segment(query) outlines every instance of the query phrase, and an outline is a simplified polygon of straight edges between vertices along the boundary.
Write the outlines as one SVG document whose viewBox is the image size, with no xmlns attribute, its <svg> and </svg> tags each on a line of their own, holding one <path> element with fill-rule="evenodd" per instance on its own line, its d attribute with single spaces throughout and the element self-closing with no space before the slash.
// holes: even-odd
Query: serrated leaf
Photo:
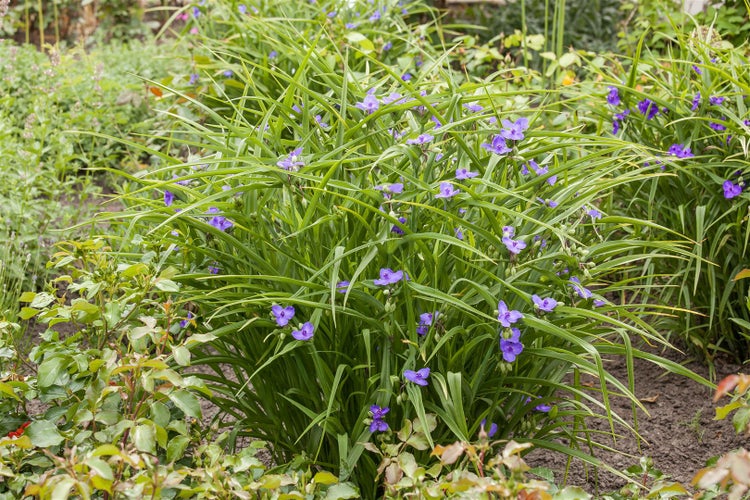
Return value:
<svg viewBox="0 0 750 500">
<path fill-rule="evenodd" d="M 37 294 L 31 302 L 29 307 L 36 308 L 42 308 L 46 307 L 54 301 L 55 301 L 55 297 L 49 293 L 43 292 Z"/>
<path fill-rule="evenodd" d="M 149 269 L 148 265 L 142 263 L 138 263 L 129 266 L 121 272 L 122 277 L 128 278 L 147 273 Z"/>
<path fill-rule="evenodd" d="M 191 356 L 189 349 L 183 346 L 175 346 L 172 353 L 175 361 L 178 365 L 183 366 L 190 366 Z"/>
<path fill-rule="evenodd" d="M 169 397 L 173 402 L 185 415 L 199 419 L 201 418 L 201 408 L 198 399 L 190 392 L 181 389 L 173 391 L 169 394 Z"/>
<path fill-rule="evenodd" d="M 113 472 L 109 464 L 100 458 L 96 457 L 91 457 L 86 460 L 86 465 L 92 470 L 100 477 L 111 481 L 114 479 Z"/>
<path fill-rule="evenodd" d="M 67 500 L 69 497 L 70 490 L 75 486 L 76 480 L 68 476 L 62 477 L 62 479 L 55 483 L 55 486 L 52 491 L 50 496 L 50 500 Z"/>
<path fill-rule="evenodd" d="M 137 425 L 132 434 L 135 447 L 140 451 L 155 454 L 155 431 L 152 425 Z"/>
<path fill-rule="evenodd" d="M 359 492 L 353 484 L 346 482 L 348 483 L 342 483 L 336 484 L 332 486 L 327 489 L 325 499 L 328 500 L 339 500 L 356 498 L 360 498 Z"/>
<path fill-rule="evenodd" d="M 580 64 L 580 59 L 577 54 L 572 52 L 568 52 L 559 57 L 558 63 L 561 68 L 566 68 L 571 65 L 575 63 L 576 64 Z"/>
<path fill-rule="evenodd" d="M 59 445 L 64 441 L 64 437 L 60 433 L 56 425 L 46 420 L 38 420 L 33 422 L 26 428 L 25 433 L 30 439 L 32 444 L 37 447 L 46 448 Z"/>
<path fill-rule="evenodd" d="M 40 310 L 34 308 L 28 307 L 22 307 L 19 313 L 18 312 L 18 317 L 23 320 L 27 320 L 33 317 L 38 314 Z"/>
<path fill-rule="evenodd" d="M 40 388 L 50 387 L 56 385 L 61 376 L 65 371 L 68 364 L 67 360 L 59 356 L 46 359 L 39 366 L 37 374 L 37 383 Z"/>
<path fill-rule="evenodd" d="M 333 474 L 327 471 L 322 471 L 315 474 L 313 478 L 313 483 L 320 484 L 329 485 L 338 483 L 338 478 Z"/>
<path fill-rule="evenodd" d="M 187 447 L 190 441 L 187 437 L 179 435 L 170 439 L 167 445 L 167 455 L 166 455 L 168 463 L 173 463 L 182 458 Z"/>
<path fill-rule="evenodd" d="M 561 490 L 552 496 L 553 500 L 587 500 L 591 499 L 591 495 L 585 492 L 582 488 L 575 486 L 569 486 Z"/>
<path fill-rule="evenodd" d="M 15 393 L 12 387 L 4 382 L 0 382 L 0 393 L 1 393 L 18 401 L 20 401 L 20 399 Z"/>
<path fill-rule="evenodd" d="M 179 292 L 180 288 L 178 284 L 172 280 L 166 279 L 157 279 L 155 282 L 155 287 L 161 291 L 170 292 Z"/>
<path fill-rule="evenodd" d="M 741 401 L 736 401 L 721 407 L 717 407 L 715 410 L 715 415 L 714 420 L 722 420 L 726 418 L 728 414 L 744 405 Z"/>
<path fill-rule="evenodd" d="M 117 446 L 110 444 L 103 444 L 98 447 L 92 452 L 92 456 L 96 457 L 103 456 L 110 456 L 119 455 L 121 451 Z"/>
</svg>

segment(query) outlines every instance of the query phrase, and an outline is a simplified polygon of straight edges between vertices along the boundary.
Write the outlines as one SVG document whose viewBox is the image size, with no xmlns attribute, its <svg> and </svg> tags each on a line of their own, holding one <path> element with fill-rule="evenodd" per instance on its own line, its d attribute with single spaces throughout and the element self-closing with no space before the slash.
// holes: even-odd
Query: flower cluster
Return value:
<svg viewBox="0 0 750 500">
<path fill-rule="evenodd" d="M 370 408 L 370 413 L 372 417 L 372 421 L 369 427 L 370 433 L 379 432 L 383 432 L 388 431 L 389 427 L 388 423 L 384 421 L 384 417 L 391 409 L 387 407 L 381 407 L 377 405 L 372 405 Z"/>
<path fill-rule="evenodd" d="M 427 334 L 429 330 L 430 326 L 432 326 L 433 322 L 439 314 L 437 311 L 433 313 L 424 313 L 420 314 L 420 320 L 416 330 L 418 335 L 423 336 Z"/>
</svg>

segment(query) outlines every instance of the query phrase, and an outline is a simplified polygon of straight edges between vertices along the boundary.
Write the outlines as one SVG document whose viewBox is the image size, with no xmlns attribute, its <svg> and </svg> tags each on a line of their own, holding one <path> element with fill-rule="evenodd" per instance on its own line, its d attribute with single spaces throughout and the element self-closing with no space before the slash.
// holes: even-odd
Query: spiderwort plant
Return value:
<svg viewBox="0 0 750 500">
<path fill-rule="evenodd" d="M 618 334 L 643 335 L 658 343 L 660 337 L 626 305 L 606 304 L 612 316 L 592 313 L 593 300 L 543 314 L 531 307 L 528 296 L 559 297 L 571 292 L 567 276 L 557 276 L 563 262 L 608 292 L 607 277 L 618 268 L 617 256 L 631 247 L 635 254 L 654 258 L 636 235 L 642 221 L 624 221 L 627 232 L 585 214 L 592 206 L 612 215 L 612 190 L 640 178 L 609 156 L 612 148 L 581 141 L 546 103 L 549 96 L 508 79 L 516 108 L 492 122 L 484 112 L 460 107 L 481 97 L 484 110 L 501 108 L 508 95 L 489 84 L 468 94 L 452 62 L 389 10 L 370 23 L 374 6 L 361 10 L 358 22 L 370 24 L 361 34 L 344 28 L 355 16 L 345 8 L 329 19 L 321 5 L 303 2 L 291 16 L 285 3 L 269 5 L 269 12 L 253 16 L 231 15 L 232 22 L 210 23 L 216 1 L 202 15 L 200 71 L 218 75 L 230 59 L 234 68 L 253 67 L 253 82 L 236 94 L 201 96 L 205 104 L 191 108 L 204 122 L 186 120 L 186 150 L 201 144 L 200 160 L 171 159 L 170 166 L 138 178 L 151 196 L 176 174 L 191 184 L 179 193 L 182 212 L 166 211 L 161 203 L 141 203 L 138 191 L 129 195 L 133 209 L 122 215 L 139 231 L 166 236 L 173 228 L 190 237 L 164 263 L 179 271 L 171 278 L 182 287 L 175 298 L 190 303 L 202 321 L 195 329 L 212 328 L 217 340 L 194 357 L 218 375 L 205 377 L 215 390 L 213 402 L 235 415 L 237 433 L 269 441 L 279 464 L 303 452 L 312 464 L 335 464 L 341 477 L 354 477 L 368 499 L 375 496 L 379 461 L 369 445 L 393 438 L 385 426 L 426 417 L 433 407 L 442 410 L 434 425 L 423 425 L 426 443 L 466 441 L 476 432 L 466 422 L 497 421 L 497 440 L 520 436 L 553 440 L 558 432 L 578 438 L 568 419 L 555 416 L 538 428 L 521 421 L 524 398 L 531 394 L 545 397 L 566 392 L 566 376 L 574 366 L 631 397 L 629 390 L 603 370 L 599 357 L 628 351 L 618 345 Z M 425 62 L 409 83 L 399 79 L 408 68 L 397 66 L 398 58 L 418 59 Z M 219 234 L 204 219 L 218 215 L 234 224 Z M 164 253 L 163 243 L 156 237 L 147 242 L 158 256 Z M 204 270 L 218 262 L 223 272 L 211 277 Z M 312 118 L 318 113 L 330 122 L 325 130 Z M 533 108 L 535 134 L 523 114 Z M 373 40 L 393 41 L 385 54 Z M 238 377 L 221 377 L 226 363 Z M 134 207 L 154 207 L 145 218 Z M 222 212 L 195 216 L 216 205 Z M 534 173 L 519 175 L 520 165 L 527 165 Z M 604 415 L 617 422 L 604 402 Z M 301 102 L 301 114 L 289 111 Z M 433 116 L 442 123 L 436 134 Z"/>
<path fill-rule="evenodd" d="M 749 291 L 748 283 L 733 281 L 734 276 L 748 257 L 745 246 L 737 243 L 747 237 L 739 221 L 747 211 L 747 201 L 742 193 L 748 170 L 745 121 L 749 119 L 745 97 L 750 93 L 750 77 L 746 55 L 736 50 L 722 49 L 720 58 L 715 47 L 681 38 L 678 52 L 673 58 L 648 55 L 626 75 L 617 75 L 620 103 L 615 104 L 602 96 L 591 108 L 598 115 L 605 106 L 615 109 L 614 131 L 622 141 L 615 156 L 640 164 L 645 171 L 661 170 L 665 175 L 624 186 L 615 196 L 628 202 L 617 203 L 617 216 L 654 219 L 663 228 L 649 233 L 650 238 L 677 253 L 682 250 L 670 241 L 670 234 L 684 234 L 694 242 L 687 258 L 659 260 L 651 270 L 655 275 L 674 276 L 652 289 L 666 307 L 674 307 L 675 323 L 668 328 L 687 337 L 683 342 L 709 361 L 715 350 L 732 353 L 745 352 L 750 346 L 745 325 L 750 324 L 750 311 L 740 306 Z"/>
</svg>

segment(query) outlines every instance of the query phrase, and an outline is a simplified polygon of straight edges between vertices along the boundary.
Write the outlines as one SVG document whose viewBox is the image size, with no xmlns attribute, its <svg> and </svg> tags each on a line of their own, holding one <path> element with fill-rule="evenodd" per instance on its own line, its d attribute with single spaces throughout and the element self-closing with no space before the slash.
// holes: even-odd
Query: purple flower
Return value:
<svg viewBox="0 0 750 500">
<path fill-rule="evenodd" d="M 328 128 L 329 125 L 326 123 L 322 121 L 322 118 L 320 114 L 314 116 L 314 118 L 316 123 L 322 128 Z"/>
<path fill-rule="evenodd" d="M 344 294 L 346 293 L 350 285 L 349 281 L 344 280 L 339 282 L 336 284 L 337 293 Z"/>
<path fill-rule="evenodd" d="M 709 103 L 712 105 L 720 105 L 724 102 L 726 98 L 722 96 L 710 96 L 709 99 Z"/>
<path fill-rule="evenodd" d="M 394 224 L 391 229 L 392 232 L 397 234 L 398 235 L 402 235 L 405 233 L 404 232 L 399 226 Z M 398 220 L 401 224 L 405 224 L 408 220 L 403 216 L 398 218 Z"/>
<path fill-rule="evenodd" d="M 430 368 L 426 367 L 421 369 L 417 371 L 409 370 L 405 370 L 403 373 L 404 378 L 409 381 L 418 385 L 423 386 L 427 386 L 428 384 L 427 379 L 430 373 Z"/>
<path fill-rule="evenodd" d="M 512 363 L 521 352 L 523 351 L 524 347 L 520 340 L 520 330 L 516 328 L 511 328 L 511 337 L 507 339 L 502 336 L 500 338 L 500 348 L 503 355 L 503 359 L 508 363 Z"/>
<path fill-rule="evenodd" d="M 499 155 L 503 155 L 508 153 L 512 151 L 512 149 L 508 147 L 504 138 L 500 135 L 495 135 L 492 139 L 491 143 L 482 143 L 481 147 L 492 153 Z"/>
<path fill-rule="evenodd" d="M 393 45 L 393 44 L 390 40 L 383 45 L 382 50 L 384 52 L 386 52 L 392 49 Z"/>
<path fill-rule="evenodd" d="M 407 145 L 420 145 L 425 144 L 431 142 L 434 138 L 432 135 L 428 134 L 421 134 L 415 139 L 408 139 L 406 142 Z"/>
<path fill-rule="evenodd" d="M 689 158 L 694 156 L 689 146 L 675 143 L 675 144 L 671 145 L 667 152 L 669 154 L 677 157 L 678 158 Z"/>
<path fill-rule="evenodd" d="M 356 23 L 349 22 L 345 24 L 345 28 L 348 29 L 353 29 L 357 28 L 358 24 Z"/>
<path fill-rule="evenodd" d="M 510 237 L 514 236 L 515 232 L 515 230 L 513 226 L 503 226 L 502 230 L 503 232 L 503 236 L 506 237 Z"/>
<path fill-rule="evenodd" d="M 377 10 L 370 16 L 369 21 L 373 22 L 377 22 L 378 21 L 381 19 L 381 14 L 380 10 Z"/>
<path fill-rule="evenodd" d="M 731 199 L 738 196 L 742 193 L 742 189 L 741 185 L 733 184 L 730 179 L 723 182 L 723 187 L 724 195 L 725 199 Z"/>
<path fill-rule="evenodd" d="M 312 339 L 313 335 L 314 327 L 311 322 L 305 322 L 299 330 L 292 330 L 292 336 L 297 340 L 302 341 L 306 341 Z"/>
<path fill-rule="evenodd" d="M 485 430 L 486 420 L 487 419 L 483 419 L 480 424 L 480 428 L 481 430 L 486 432 L 488 438 L 491 438 L 497 433 L 498 427 L 496 423 L 491 423 L 489 430 Z"/>
<path fill-rule="evenodd" d="M 609 104 L 613 106 L 618 106 L 620 103 L 620 98 L 618 88 L 613 86 L 608 87 L 609 92 L 606 99 Z"/>
<path fill-rule="evenodd" d="M 718 123 L 714 122 L 710 122 L 709 125 L 710 128 L 716 131 L 725 131 L 727 127 L 725 125 Z"/>
<path fill-rule="evenodd" d="M 461 229 L 457 227 L 458 228 L 454 228 L 455 237 L 460 240 L 463 241 L 464 237 L 463 233 Z"/>
<path fill-rule="evenodd" d="M 694 65 L 692 65 L 692 69 L 699 75 L 702 75 L 702 71 L 698 66 Z"/>
<path fill-rule="evenodd" d="M 403 192 L 404 187 L 403 183 L 396 183 L 392 184 L 386 184 L 374 187 L 377 191 L 382 191 L 386 199 L 390 199 L 391 194 L 399 194 Z"/>
<path fill-rule="evenodd" d="M 383 420 L 385 415 L 391 410 L 387 407 L 381 407 L 377 405 L 372 405 L 370 408 L 370 412 L 373 420 L 369 428 L 370 432 L 373 433 L 377 431 L 383 432 L 388 430 L 389 428 L 388 424 Z"/>
<path fill-rule="evenodd" d="M 381 419 L 391 410 L 387 407 L 381 407 L 377 405 L 373 405 L 369 408 L 373 418 L 377 419 Z"/>
<path fill-rule="evenodd" d="M 219 274 L 220 270 L 219 266 L 209 265 L 208 268 L 209 273 L 212 274 Z"/>
<path fill-rule="evenodd" d="M 164 193 L 164 203 L 167 207 L 171 206 L 174 200 L 174 194 L 167 190 L 165 190 Z"/>
<path fill-rule="evenodd" d="M 439 188 L 439 193 L 434 197 L 439 198 L 450 198 L 461 192 L 459 190 L 454 188 L 452 184 L 448 182 L 441 182 Z"/>
<path fill-rule="evenodd" d="M 524 317 L 523 314 L 516 310 L 509 310 L 505 302 L 501 300 L 498 304 L 498 320 L 503 327 L 507 328 L 518 321 L 520 319 Z"/>
<path fill-rule="evenodd" d="M 295 310 L 293 306 L 289 306 L 283 307 L 279 305 L 272 305 L 272 313 L 275 318 L 276 322 L 279 327 L 283 327 L 287 325 L 292 318 L 293 318 L 295 314 Z"/>
<path fill-rule="evenodd" d="M 199 17 L 201 13 L 199 8 L 196 6 L 194 7 L 193 8 L 193 15 L 196 19 L 197 18 Z"/>
<path fill-rule="evenodd" d="M 483 110 L 484 108 L 480 105 L 476 103 L 468 103 L 463 106 L 468 110 L 472 112 L 479 112 Z"/>
<path fill-rule="evenodd" d="M 225 218 L 227 217 L 217 215 L 210 219 L 209 222 L 210 225 L 221 231 L 225 231 L 231 228 L 234 224 L 229 220 Z"/>
<path fill-rule="evenodd" d="M 394 271 L 389 268 L 382 268 L 379 273 L 380 278 L 374 280 L 374 284 L 380 286 L 386 286 L 397 283 L 403 279 L 404 275 L 403 271 Z"/>
<path fill-rule="evenodd" d="M 241 3 L 238 7 L 238 11 L 243 15 L 247 13 L 247 9 L 246 5 L 242 4 Z"/>
<path fill-rule="evenodd" d="M 544 312 L 552 312 L 558 304 L 556 300 L 550 297 L 542 299 L 538 295 L 534 294 L 532 296 L 532 300 L 538 309 Z"/>
<path fill-rule="evenodd" d="M 437 129 L 441 127 L 442 125 L 442 124 L 439 119 L 435 116 L 434 115 L 429 119 L 434 122 L 435 126 L 434 128 Z"/>
<path fill-rule="evenodd" d="M 540 405 L 536 405 L 534 409 L 537 411 L 544 412 L 548 412 L 551 408 L 551 406 L 547 404 L 538 404 Z M 528 405 L 532 400 L 529 396 L 525 401 Z M 539 396 L 538 395 L 536 399 L 540 399 L 542 397 Z"/>
<path fill-rule="evenodd" d="M 191 323 L 194 316 L 191 312 L 188 312 L 185 319 L 181 320 L 179 324 L 181 329 L 186 327 Z"/>
<path fill-rule="evenodd" d="M 512 254 L 519 254 L 522 249 L 526 248 L 526 243 L 521 240 L 514 240 L 509 237 L 503 237 L 502 240 L 503 243 Z"/>
<path fill-rule="evenodd" d="M 616 113 L 613 117 L 613 134 L 616 134 L 619 130 L 620 126 L 620 122 L 624 121 L 626 117 L 630 114 L 630 110 L 626 109 L 620 113 Z"/>
<path fill-rule="evenodd" d="M 598 219 L 602 218 L 602 213 L 595 208 L 589 209 L 591 210 L 586 211 L 586 214 L 592 217 L 592 220 Z"/>
<path fill-rule="evenodd" d="M 653 119 L 659 111 L 658 105 L 650 99 L 646 98 L 638 103 L 637 107 L 641 114 L 645 115 L 649 121 L 650 120 Z"/>
<path fill-rule="evenodd" d="M 504 119 L 500 121 L 504 127 L 499 134 L 506 140 L 518 141 L 523 140 L 525 136 L 523 132 L 528 129 L 528 119 L 524 117 L 520 117 L 514 122 Z"/>
<path fill-rule="evenodd" d="M 289 171 L 296 170 L 298 167 L 306 165 L 300 158 L 302 151 L 302 147 L 295 149 L 289 153 L 287 157 L 277 162 L 277 166 L 278 166 L 285 170 Z"/>
<path fill-rule="evenodd" d="M 592 297 L 592 292 L 588 289 L 582 286 L 579 279 L 575 276 L 570 278 L 571 285 L 576 293 L 583 299 L 587 299 Z"/>
<path fill-rule="evenodd" d="M 403 97 L 400 93 L 394 92 L 388 96 L 383 98 L 382 101 L 383 104 L 390 104 L 398 101 L 401 100 L 403 101 Z"/>
<path fill-rule="evenodd" d="M 401 76 L 402 81 L 410 81 L 413 77 L 409 72 L 405 73 Z"/>
<path fill-rule="evenodd" d="M 596 299 L 593 301 L 593 305 L 596 307 L 600 307 L 606 305 L 606 301 L 600 299 Z"/>
<path fill-rule="evenodd" d="M 427 334 L 429 328 L 433 323 L 434 319 L 439 315 L 438 311 L 433 313 L 424 313 L 420 314 L 420 321 L 417 328 L 417 333 L 422 336 Z"/>
<path fill-rule="evenodd" d="M 360 109 L 368 114 L 372 114 L 378 109 L 380 104 L 377 98 L 372 94 L 367 94 L 363 100 L 354 105 L 356 108 Z"/>
<path fill-rule="evenodd" d="M 701 99 L 701 95 L 699 91 L 694 97 L 692 101 L 692 104 L 691 111 L 694 111 L 699 107 Z"/>
<path fill-rule="evenodd" d="M 268 58 L 270 59 L 274 59 L 277 58 L 278 54 L 278 52 L 274 50 L 273 50 L 268 54 Z"/>
<path fill-rule="evenodd" d="M 480 174 L 476 172 L 472 172 L 465 168 L 460 168 L 456 170 L 455 175 L 456 179 L 461 180 L 466 180 L 475 177 L 479 175 Z"/>
<path fill-rule="evenodd" d="M 190 75 L 189 81 L 189 85 L 194 85 L 198 82 L 199 78 L 199 75 L 194 73 Z"/>
</svg>

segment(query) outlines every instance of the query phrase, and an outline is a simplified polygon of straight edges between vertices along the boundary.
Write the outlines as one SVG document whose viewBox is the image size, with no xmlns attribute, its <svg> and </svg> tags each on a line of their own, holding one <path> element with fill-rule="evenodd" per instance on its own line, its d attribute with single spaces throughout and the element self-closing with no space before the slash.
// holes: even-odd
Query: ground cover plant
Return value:
<svg viewBox="0 0 750 500">
<path fill-rule="evenodd" d="M 209 330 L 217 337 L 210 350 L 197 354 L 196 361 L 215 370 L 205 378 L 215 392 L 214 402 L 235 419 L 235 432 L 273 443 L 272 454 L 281 464 L 296 455 L 356 482 L 367 498 L 376 494 L 379 458 L 373 450 L 388 446 L 403 420 L 437 418 L 415 445 L 418 463 L 432 445 L 452 440 L 470 441 L 484 425 L 501 439 L 516 438 L 578 455 L 600 466 L 586 448 L 597 440 L 581 423 L 592 412 L 628 428 L 624 420 L 608 411 L 610 390 L 634 399 L 631 386 L 606 375 L 601 355 L 642 356 L 681 371 L 679 366 L 630 347 L 630 336 L 663 341 L 654 326 L 636 314 L 648 305 L 627 303 L 611 294 L 642 286 L 625 272 L 642 262 L 686 253 L 679 241 L 647 241 L 640 237 L 645 228 L 662 229 L 656 222 L 611 215 L 614 192 L 620 185 L 643 180 L 643 172 L 622 173 L 613 152 L 624 150 L 634 162 L 644 154 L 639 145 L 613 138 L 583 136 L 574 115 L 561 111 L 556 96 L 533 90 L 534 73 L 498 73 L 484 81 L 453 70 L 434 24 L 406 25 L 402 15 L 420 10 L 419 4 L 334 6 L 318 3 L 281 2 L 270 6 L 218 2 L 190 9 L 187 35 L 195 46 L 191 81 L 160 88 L 166 97 L 192 102 L 194 119 L 185 119 L 183 133 L 172 137 L 191 151 L 189 158 L 162 155 L 163 167 L 128 179 L 123 199 L 132 209 L 123 213 L 123 256 L 143 254 L 169 263 L 179 271 L 172 279 L 182 287 L 174 301 L 191 313 L 198 331 Z M 601 403 L 577 380 L 581 372 L 594 374 L 601 382 Z"/>
</svg>

